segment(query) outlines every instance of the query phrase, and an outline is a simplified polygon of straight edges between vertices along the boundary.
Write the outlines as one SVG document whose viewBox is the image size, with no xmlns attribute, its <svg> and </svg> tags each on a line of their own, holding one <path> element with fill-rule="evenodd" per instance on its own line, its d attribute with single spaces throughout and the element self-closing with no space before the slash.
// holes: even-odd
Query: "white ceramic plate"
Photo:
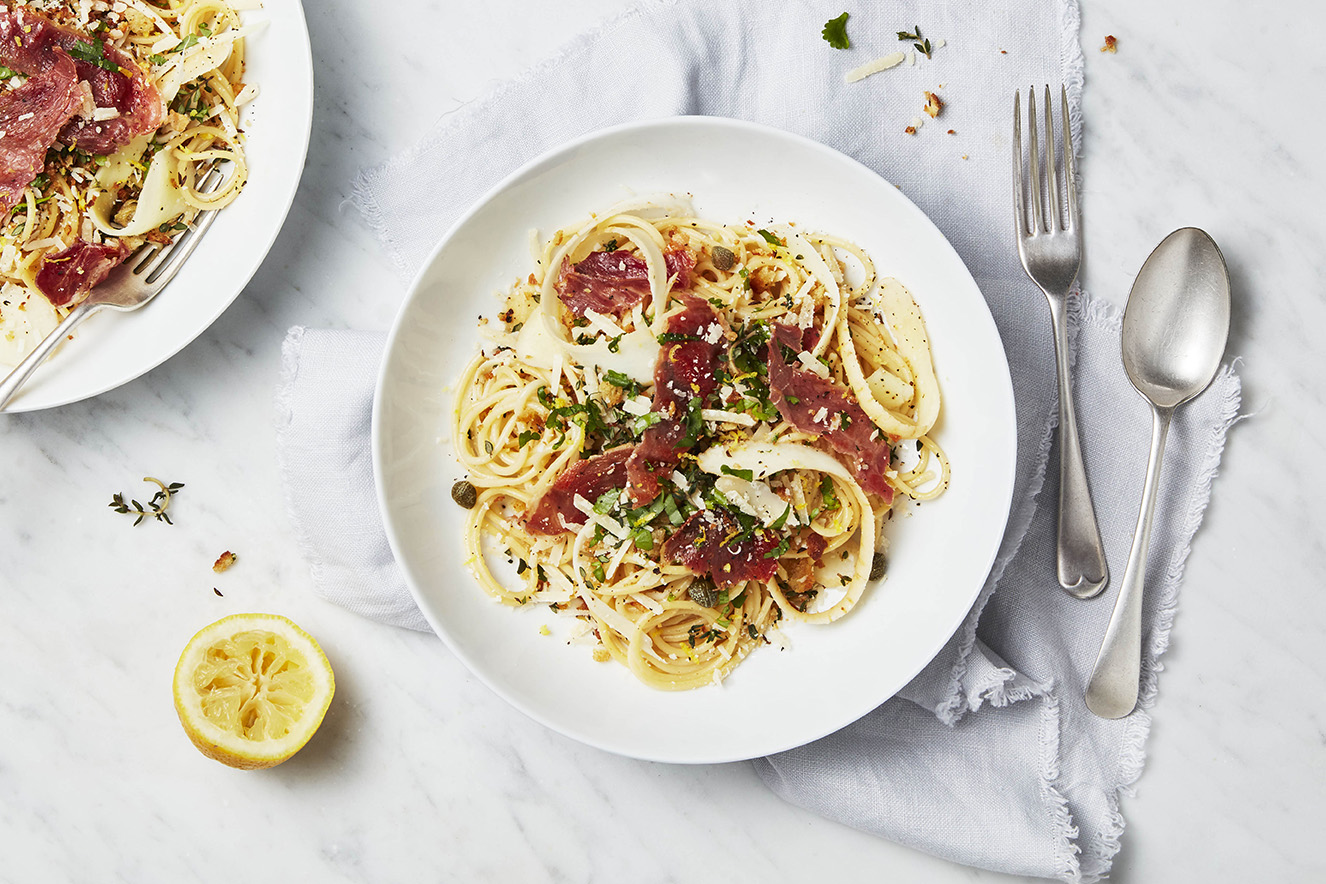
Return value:
<svg viewBox="0 0 1326 884">
<path fill-rule="evenodd" d="M 959 257 L 935 226 L 893 186 L 854 161 L 809 139 L 725 118 L 671 118 L 597 132 L 546 155 L 509 177 L 457 223 L 427 261 L 398 315 L 385 356 L 374 409 L 373 452 L 378 492 L 391 545 L 421 609 L 439 635 L 479 678 L 522 711 L 557 731 L 603 749 L 645 759 L 692 763 L 746 759 L 798 746 L 847 725 L 892 696 L 931 660 L 963 620 L 981 587 L 1001 541 L 1011 500 L 1016 447 L 1014 405 L 1005 353 L 984 299 Z M 948 493 L 890 524 L 890 572 L 845 619 L 825 626 L 791 625 L 791 649 L 759 648 L 721 685 L 680 693 L 657 692 L 638 683 L 623 665 L 592 662 L 589 650 L 540 633 L 540 626 L 560 621 L 544 606 L 513 610 L 491 601 L 464 567 L 461 537 L 464 512 L 450 499 L 450 485 L 463 476 L 448 437 L 454 381 L 478 348 L 476 318 L 498 310 L 498 294 L 530 269 L 529 230 L 545 234 L 633 194 L 691 193 L 700 216 L 726 223 L 795 221 L 803 229 L 829 231 L 866 247 L 883 274 L 901 278 L 921 305 L 931 337 L 944 401 L 937 437 L 953 463 Z"/>
<path fill-rule="evenodd" d="M 261 94 L 246 106 L 243 121 L 251 177 L 239 198 L 220 213 L 202 243 L 169 287 L 148 306 L 128 316 L 110 311 L 91 318 L 33 376 L 5 410 L 13 412 L 38 410 L 86 399 L 133 380 L 165 361 L 201 334 L 233 302 L 257 270 L 281 228 L 296 191 L 307 152 L 312 115 L 313 89 L 311 50 L 300 0 L 264 0 L 263 9 L 243 13 L 245 22 L 268 19 L 268 26 L 247 39 L 246 80 L 258 85 Z"/>
</svg>

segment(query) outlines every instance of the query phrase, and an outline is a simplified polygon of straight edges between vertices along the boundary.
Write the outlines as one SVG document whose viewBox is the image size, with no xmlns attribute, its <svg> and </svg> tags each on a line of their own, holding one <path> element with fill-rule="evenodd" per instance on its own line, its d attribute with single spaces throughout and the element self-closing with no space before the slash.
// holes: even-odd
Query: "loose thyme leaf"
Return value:
<svg viewBox="0 0 1326 884">
<path fill-rule="evenodd" d="M 844 12 L 837 17 L 826 22 L 822 31 L 822 36 L 834 49 L 850 49 L 850 41 L 846 31 L 846 25 L 850 13 Z"/>
</svg>

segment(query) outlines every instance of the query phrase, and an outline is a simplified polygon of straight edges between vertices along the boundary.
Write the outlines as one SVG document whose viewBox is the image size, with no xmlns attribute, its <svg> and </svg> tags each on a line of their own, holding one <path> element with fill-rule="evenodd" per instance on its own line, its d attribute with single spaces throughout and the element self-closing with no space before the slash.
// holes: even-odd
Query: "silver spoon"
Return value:
<svg viewBox="0 0 1326 884">
<path fill-rule="evenodd" d="M 1122 351 L 1124 367 L 1132 384 L 1151 405 L 1153 413 L 1152 443 L 1136 532 L 1116 604 L 1085 695 L 1087 707 L 1102 718 L 1115 719 L 1131 714 L 1137 703 L 1141 660 L 1141 611 L 1152 520 L 1161 462 L 1172 415 L 1177 407 L 1205 390 L 1214 378 L 1226 346 L 1230 320 L 1230 284 L 1223 256 L 1210 236 L 1197 228 L 1183 228 L 1168 235 L 1145 261 L 1133 285 L 1122 321 Z"/>
</svg>

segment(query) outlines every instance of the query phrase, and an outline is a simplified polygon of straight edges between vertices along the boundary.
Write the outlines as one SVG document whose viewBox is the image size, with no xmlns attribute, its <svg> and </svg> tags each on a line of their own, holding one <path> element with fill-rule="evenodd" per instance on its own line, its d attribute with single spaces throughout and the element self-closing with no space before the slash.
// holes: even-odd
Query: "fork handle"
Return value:
<svg viewBox="0 0 1326 884">
<path fill-rule="evenodd" d="M 0 382 L 0 410 L 1 412 L 35 371 L 66 336 L 85 319 L 106 305 L 85 301 L 72 309 L 52 332 Z"/>
<path fill-rule="evenodd" d="M 1066 298 L 1050 296 L 1047 292 L 1052 317 L 1056 357 L 1059 399 L 1058 435 L 1060 462 L 1057 561 L 1057 575 L 1060 585 L 1071 595 L 1084 599 L 1095 597 L 1106 587 L 1109 575 L 1102 541 L 1091 498 L 1081 450 L 1072 393 L 1067 335 Z"/>
</svg>

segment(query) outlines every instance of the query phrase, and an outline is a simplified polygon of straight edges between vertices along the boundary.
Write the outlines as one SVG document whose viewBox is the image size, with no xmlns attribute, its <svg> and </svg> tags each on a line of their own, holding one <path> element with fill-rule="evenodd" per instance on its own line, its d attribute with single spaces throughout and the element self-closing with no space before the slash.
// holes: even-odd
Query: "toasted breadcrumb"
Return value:
<svg viewBox="0 0 1326 884">
<path fill-rule="evenodd" d="M 926 102 L 924 107 L 925 113 L 933 119 L 937 117 L 943 108 L 943 101 L 934 93 L 929 91 L 925 91 Z"/>
<path fill-rule="evenodd" d="M 224 551 L 218 558 L 212 566 L 213 572 L 220 573 L 226 571 L 235 563 L 237 557 L 232 551 Z"/>
<path fill-rule="evenodd" d="M 1117 53 L 1117 38 L 1112 35 L 1107 35 L 1104 40 L 1104 44 L 1100 49 L 1101 52 Z"/>
</svg>

